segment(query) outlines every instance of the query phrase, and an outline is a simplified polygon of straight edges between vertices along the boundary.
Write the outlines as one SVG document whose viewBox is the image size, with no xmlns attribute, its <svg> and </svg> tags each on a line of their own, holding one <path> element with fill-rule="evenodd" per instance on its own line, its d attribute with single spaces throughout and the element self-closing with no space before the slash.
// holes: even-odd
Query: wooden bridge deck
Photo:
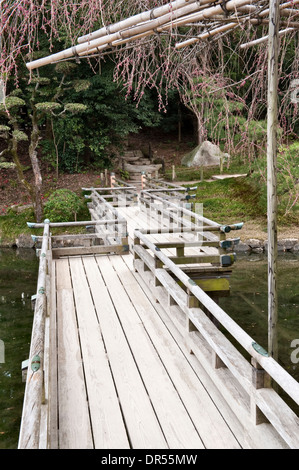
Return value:
<svg viewBox="0 0 299 470">
<path fill-rule="evenodd" d="M 56 260 L 58 354 L 57 359 L 58 383 L 58 414 L 59 430 L 57 435 L 59 448 L 144 449 L 183 448 L 188 449 L 215 448 L 239 448 L 240 444 L 193 369 L 182 349 L 182 345 L 177 343 L 157 313 L 156 309 L 137 282 L 130 265 L 132 257 L 110 256 L 80 257 Z"/>
<path fill-rule="evenodd" d="M 235 449 L 243 447 L 280 448 L 284 446 L 274 433 L 272 440 L 262 426 L 258 428 L 249 422 L 244 429 L 233 415 L 208 376 L 189 353 L 177 332 L 169 324 L 162 311 L 137 280 L 133 267 L 131 254 L 121 257 L 120 255 L 74 257 L 55 260 L 57 307 L 57 421 L 56 446 L 61 449 L 93 448 L 108 449 L 193 449 L 214 448 Z"/>
<path fill-rule="evenodd" d="M 32 368 L 28 370 L 20 437 L 19 448 L 84 449 L 181 449 L 298 448 L 298 419 L 271 388 L 267 388 L 263 366 L 281 382 L 297 400 L 297 384 L 269 358 L 264 358 L 263 353 L 255 350 L 252 339 L 231 322 L 212 299 L 201 290 L 192 278 L 194 273 L 223 276 L 228 269 L 219 263 L 219 249 L 216 265 L 204 261 L 214 257 L 220 240 L 213 245 L 213 232 L 206 231 L 207 244 L 184 247 L 184 256 L 180 255 L 182 248 L 175 240 L 190 240 L 191 233 L 141 233 L 148 227 L 149 217 L 137 207 L 118 208 L 121 214 L 120 225 L 126 220 L 127 235 L 120 246 L 118 240 L 123 228 L 109 230 L 112 246 L 100 245 L 53 248 L 48 222 L 44 224 L 33 330 L 30 354 Z M 216 320 L 235 335 L 252 358 L 253 367 L 220 332 Z M 108 207 L 107 223 L 115 227 L 113 208 L 104 202 L 104 207 Z M 163 228 L 163 221 L 150 220 L 152 230 Z M 189 259 L 189 252 L 193 262 L 194 272 L 188 263 L 177 268 L 175 262 L 183 263 Z M 212 311 L 214 319 L 208 317 Z M 129 240 L 130 251 L 126 249 Z"/>
</svg>

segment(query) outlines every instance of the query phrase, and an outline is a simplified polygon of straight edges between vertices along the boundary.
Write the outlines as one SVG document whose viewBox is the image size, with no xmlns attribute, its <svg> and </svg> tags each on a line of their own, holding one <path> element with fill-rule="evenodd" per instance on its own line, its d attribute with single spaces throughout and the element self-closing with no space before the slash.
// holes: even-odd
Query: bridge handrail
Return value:
<svg viewBox="0 0 299 470">
<path fill-rule="evenodd" d="M 207 294 L 198 286 L 174 263 L 164 254 L 143 234 L 139 230 L 135 230 L 135 237 L 139 238 L 171 271 L 213 315 L 251 356 L 255 359 L 284 390 L 299 406 L 299 383 L 281 366 L 271 356 L 262 356 L 253 346 L 257 343 Z"/>
<path fill-rule="evenodd" d="M 184 214 L 189 216 L 193 218 L 200 224 L 206 223 L 208 225 L 212 227 L 216 227 L 220 229 L 222 225 L 218 223 L 200 215 L 184 207 L 174 203 L 147 191 L 148 190 L 143 190 L 140 194 L 140 201 L 144 203 L 146 202 L 146 198 L 144 197 L 145 195 L 148 199 L 155 200 L 164 204 L 176 210 L 178 210 Z"/>
<path fill-rule="evenodd" d="M 107 225 L 111 224 L 111 225 L 115 224 L 115 219 L 106 219 L 104 220 L 95 220 L 83 221 L 61 222 L 51 222 L 50 221 L 49 226 L 54 228 L 63 227 L 74 227 L 94 225 Z M 44 228 L 45 224 L 43 223 L 35 223 L 27 222 L 28 227 L 31 228 Z"/>
<path fill-rule="evenodd" d="M 136 190 L 136 187 L 131 185 L 127 184 L 127 186 L 100 187 L 88 187 L 90 188 L 84 187 L 83 186 L 82 191 L 95 191 L 99 192 L 116 191 L 114 192 L 121 191 Z"/>
<path fill-rule="evenodd" d="M 106 201 L 104 197 L 99 194 L 98 191 L 94 190 L 91 195 L 91 198 L 98 199 L 101 203 L 105 205 L 105 208 L 109 209 L 114 217 L 117 219 L 119 223 L 125 223 L 127 222 L 125 218 L 121 215 L 118 212 L 113 205 Z"/>
<path fill-rule="evenodd" d="M 140 242 L 150 250 L 156 259 L 158 258 L 163 265 L 175 276 L 200 303 L 226 330 L 264 371 L 268 374 L 297 405 L 299 405 L 299 383 L 273 358 L 259 345 L 207 294 L 181 269 L 174 263 L 162 252 L 160 248 L 150 241 L 146 235 L 137 230 L 134 231 L 136 255 L 140 254 L 140 248 L 137 246 Z M 299 446 L 298 436 L 299 420 L 289 407 L 286 414 L 291 423 L 296 426 L 296 436 L 287 436 L 292 446 L 295 441 L 295 446 Z M 198 329 L 197 315 L 182 302 L 180 306 L 180 295 L 177 295 L 176 300 L 178 306 L 182 308 L 189 317 L 195 328 Z M 241 386 L 246 388 L 249 384 L 244 375 L 232 370 L 233 375 L 235 375 Z M 264 405 L 267 400 L 262 395 L 258 395 L 258 397 Z M 163 279 L 159 277 L 159 282 L 163 283 Z M 225 363 L 225 352 L 223 352 L 223 358 Z M 265 388 L 266 391 L 274 389 Z M 274 412 L 274 420 L 276 419 Z"/>
<path fill-rule="evenodd" d="M 185 189 L 187 192 L 187 188 L 184 187 L 173 183 L 162 180 L 156 178 L 152 178 L 147 175 L 143 175 L 146 181 L 146 184 L 153 186 L 153 185 L 157 187 L 158 189 L 162 187 L 170 187 L 178 189 Z"/>
<path fill-rule="evenodd" d="M 35 304 L 28 369 L 26 383 L 18 447 L 20 449 L 39 449 L 42 404 L 43 398 L 44 376 L 44 365 L 45 359 L 44 355 L 45 339 L 45 325 L 47 310 L 47 303 L 46 280 L 48 265 L 48 256 L 50 233 L 50 223 L 46 220 L 44 224 L 43 236 L 39 262 L 36 303 Z"/>
</svg>

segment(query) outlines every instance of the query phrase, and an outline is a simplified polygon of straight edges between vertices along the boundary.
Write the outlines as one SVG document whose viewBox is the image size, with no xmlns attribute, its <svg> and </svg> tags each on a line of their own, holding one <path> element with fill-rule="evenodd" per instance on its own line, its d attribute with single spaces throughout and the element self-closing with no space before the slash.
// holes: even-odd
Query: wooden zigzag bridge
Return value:
<svg viewBox="0 0 299 470">
<path fill-rule="evenodd" d="M 85 188 L 92 220 L 86 222 L 30 224 L 32 228 L 43 228 L 43 236 L 35 236 L 40 260 L 30 353 L 19 440 L 19 449 L 178 449 L 299 448 L 299 419 L 276 391 L 275 383 L 299 405 L 299 384 L 218 305 L 217 298 L 229 294 L 229 278 L 235 256 L 232 248 L 239 239 L 228 237 L 243 224 L 220 225 L 189 209 L 191 195 L 186 188 L 144 178 L 142 190 L 137 194 L 136 188 L 118 180 L 113 180 L 110 188 Z M 51 234 L 57 226 L 69 230 L 70 226 L 82 233 Z"/>
</svg>

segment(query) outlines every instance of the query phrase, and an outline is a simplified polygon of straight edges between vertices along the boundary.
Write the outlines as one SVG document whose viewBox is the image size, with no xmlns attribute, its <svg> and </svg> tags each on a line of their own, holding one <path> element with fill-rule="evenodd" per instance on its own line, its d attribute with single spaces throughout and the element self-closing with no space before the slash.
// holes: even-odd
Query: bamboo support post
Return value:
<svg viewBox="0 0 299 470">
<path fill-rule="evenodd" d="M 110 176 L 110 182 L 111 188 L 114 188 L 115 186 L 115 174 L 113 171 Z"/>
<path fill-rule="evenodd" d="M 141 186 L 142 190 L 144 190 L 146 186 L 146 176 L 144 172 L 142 172 L 141 175 Z"/>
<path fill-rule="evenodd" d="M 268 104 L 267 127 L 267 197 L 268 237 L 268 347 L 270 355 L 277 359 L 278 353 L 277 330 L 278 312 L 277 289 L 277 139 L 278 117 L 278 98 L 277 94 L 278 86 L 278 78 L 279 22 L 279 0 L 270 0 L 270 14 L 269 34 L 268 57 Z"/>
<path fill-rule="evenodd" d="M 176 178 L 175 165 L 172 165 L 172 180 L 173 182 Z"/>
</svg>

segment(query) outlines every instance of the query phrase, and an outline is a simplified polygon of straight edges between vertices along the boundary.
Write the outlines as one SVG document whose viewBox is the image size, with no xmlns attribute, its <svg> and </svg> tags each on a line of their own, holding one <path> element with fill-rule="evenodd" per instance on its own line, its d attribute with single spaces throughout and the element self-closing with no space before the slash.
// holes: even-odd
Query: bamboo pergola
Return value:
<svg viewBox="0 0 299 470">
<path fill-rule="evenodd" d="M 232 30 L 249 25 L 269 24 L 269 1 L 265 0 L 176 0 L 169 3 L 141 13 L 100 29 L 78 38 L 77 44 L 58 53 L 27 63 L 28 70 L 32 70 L 51 63 L 71 58 L 98 55 L 105 51 L 114 51 L 124 44 L 131 43 L 158 33 L 165 33 L 172 34 L 175 28 L 181 27 L 188 28 L 195 27 L 199 30 L 199 34 L 187 40 L 176 43 L 175 47 L 178 50 L 209 38 L 223 34 L 227 34 Z M 284 34 L 299 29 L 299 12 L 298 8 L 299 0 L 279 1 L 279 7 L 281 19 L 280 24 L 284 29 L 279 34 Z M 266 41 L 267 37 L 259 39 L 259 41 Z M 248 43 L 241 46 L 248 47 Z"/>
<path fill-rule="evenodd" d="M 268 114 L 267 147 L 268 237 L 268 347 L 270 355 L 277 359 L 277 321 L 278 317 L 277 284 L 277 186 L 276 180 L 277 164 L 277 139 L 276 135 L 278 126 L 277 113 L 278 69 L 279 38 L 284 35 L 299 31 L 299 0 L 284 1 L 283 0 L 176 0 L 133 16 L 78 38 L 78 44 L 55 54 L 27 63 L 28 70 L 32 70 L 49 64 L 72 58 L 98 56 L 107 51 L 113 53 L 118 47 L 129 43 L 134 44 L 142 39 L 158 33 L 164 33 L 172 35 L 180 27 L 197 29 L 198 34 L 191 37 L 175 44 L 177 50 L 188 47 L 205 40 L 218 37 L 224 34 L 228 34 L 235 29 L 247 26 L 268 25 L 269 35 L 241 45 L 242 49 L 268 41 Z"/>
</svg>

